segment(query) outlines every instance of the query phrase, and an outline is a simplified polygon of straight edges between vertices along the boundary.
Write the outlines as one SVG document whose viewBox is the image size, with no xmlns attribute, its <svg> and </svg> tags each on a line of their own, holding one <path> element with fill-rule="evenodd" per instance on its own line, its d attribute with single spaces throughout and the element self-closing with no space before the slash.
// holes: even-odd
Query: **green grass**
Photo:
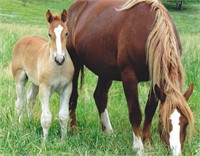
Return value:
<svg viewBox="0 0 200 156">
<path fill-rule="evenodd" d="M 93 98 L 93 94 L 96 84 L 97 77 L 86 69 L 83 89 L 79 93 L 80 95 L 78 103 L 77 112 L 78 132 L 73 136 L 68 128 L 68 136 L 66 141 L 62 142 L 59 137 L 60 129 L 59 123 L 57 117 L 57 113 L 59 109 L 59 99 L 57 94 L 54 94 L 51 100 L 51 109 L 53 116 L 52 126 L 51 126 L 47 143 L 44 146 L 41 141 L 42 135 L 42 129 L 40 123 L 41 106 L 38 100 L 34 109 L 34 118 L 29 122 L 26 116 L 22 124 L 18 124 L 14 110 L 14 103 L 16 98 L 14 82 L 10 70 L 11 53 L 14 43 L 22 36 L 36 34 L 41 35 L 47 38 L 47 27 L 45 17 L 46 10 L 50 9 L 54 12 L 60 13 L 63 8 L 68 8 L 71 1 L 53 1 L 49 2 L 45 1 L 36 1 L 29 3 L 24 8 L 22 1 L 8 0 L 1 0 L 0 3 L 0 155 L 99 155 L 133 155 L 132 146 L 132 132 L 130 124 L 128 120 L 128 113 L 127 106 L 122 87 L 121 82 L 114 82 L 109 93 L 109 101 L 108 109 L 114 131 L 114 135 L 104 135 L 101 131 L 101 125 L 99 124 L 98 113 Z M 200 116 L 199 112 L 200 108 L 200 44 L 199 45 L 200 37 L 200 3 L 190 3 L 184 4 L 184 9 L 181 11 L 175 9 L 175 3 L 165 3 L 173 18 L 180 33 L 183 49 L 182 61 L 185 70 L 186 82 L 185 90 L 192 81 L 195 85 L 194 92 L 189 102 L 189 104 L 194 114 L 196 122 L 195 126 L 196 130 L 191 148 L 187 142 L 183 151 L 183 155 L 200 155 Z M 153 147 L 151 151 L 147 151 L 147 155 L 153 155 L 157 156 L 164 155 L 170 155 L 167 150 L 161 142 L 157 130 L 157 122 L 158 118 L 156 113 L 153 122 L 152 133 Z M 143 83 L 139 85 L 140 100 L 142 111 L 144 109 L 148 93 L 149 83 Z"/>
</svg>

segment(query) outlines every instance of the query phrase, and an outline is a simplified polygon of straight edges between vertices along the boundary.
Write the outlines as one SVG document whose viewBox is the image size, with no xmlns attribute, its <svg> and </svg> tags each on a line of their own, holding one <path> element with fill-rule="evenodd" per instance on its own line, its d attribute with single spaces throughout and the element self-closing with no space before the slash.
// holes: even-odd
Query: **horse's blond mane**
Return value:
<svg viewBox="0 0 200 156">
<path fill-rule="evenodd" d="M 164 127 L 164 131 L 168 131 L 169 127 L 166 126 L 170 124 L 169 115 L 173 112 L 175 108 L 178 108 L 188 120 L 190 129 L 189 134 L 189 141 L 191 138 L 194 125 L 194 120 L 193 115 L 185 99 L 182 94 L 182 90 L 184 83 L 184 73 L 180 58 L 180 54 L 175 33 L 174 34 L 174 29 L 172 24 L 171 19 L 166 9 L 159 0 L 128 0 L 118 11 L 126 10 L 140 3 L 148 3 L 155 12 L 155 19 L 153 29 L 149 35 L 147 40 L 146 47 L 146 57 L 149 68 L 150 77 L 152 81 L 153 86 L 156 84 L 162 87 L 167 96 L 166 95 L 166 100 L 164 104 L 159 111 L 159 114 L 161 114 L 161 119 Z"/>
</svg>

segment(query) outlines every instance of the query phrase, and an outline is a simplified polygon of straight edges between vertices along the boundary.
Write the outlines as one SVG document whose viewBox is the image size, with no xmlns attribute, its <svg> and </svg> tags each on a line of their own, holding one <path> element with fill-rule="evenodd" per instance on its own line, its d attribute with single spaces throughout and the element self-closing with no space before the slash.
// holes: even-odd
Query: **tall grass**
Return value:
<svg viewBox="0 0 200 156">
<path fill-rule="evenodd" d="M 70 1 L 48 2 L 47 1 L 27 3 L 26 7 L 22 6 L 22 1 L 6 0 L 1 0 L 0 5 L 1 22 L 0 25 L 0 155 L 133 155 L 132 146 L 132 131 L 129 123 L 127 106 L 121 82 L 114 82 L 109 93 L 108 110 L 114 130 L 114 134 L 110 135 L 104 135 L 101 131 L 101 126 L 99 123 L 98 113 L 93 98 L 93 93 L 96 85 L 97 77 L 92 73 L 86 69 L 83 89 L 78 92 L 80 96 L 78 101 L 77 112 L 78 131 L 73 136 L 68 127 L 68 135 L 66 141 L 61 141 L 59 136 L 60 132 L 59 122 L 57 116 L 59 108 L 59 97 L 55 93 L 51 99 L 51 111 L 53 115 L 53 119 L 49 134 L 48 140 L 46 144 L 42 144 L 42 129 L 40 123 L 40 119 L 41 107 L 38 99 L 34 111 L 34 116 L 32 120 L 28 121 L 26 115 L 22 124 L 18 124 L 14 109 L 14 105 L 16 97 L 14 82 L 10 70 L 11 53 L 14 43 L 22 36 L 36 34 L 41 35 L 47 38 L 47 27 L 45 19 L 45 13 L 48 8 L 60 13 L 63 7 L 68 7 Z M 189 102 L 189 104 L 194 114 L 196 122 L 195 126 L 196 130 L 191 148 L 186 141 L 183 155 L 200 155 L 200 116 L 199 112 L 200 108 L 200 57 L 200 31 L 199 10 L 200 4 L 189 4 L 182 12 L 171 9 L 171 3 L 166 3 L 179 30 L 183 48 L 182 62 L 185 70 L 186 82 L 185 90 L 192 81 L 195 85 L 194 92 Z M 164 155 L 171 155 L 161 142 L 160 138 L 157 132 L 157 112 L 153 120 L 152 133 L 153 146 L 151 150 L 147 150 L 147 155 L 153 155 L 157 156 Z M 149 88 L 149 83 L 141 83 L 139 86 L 139 99 L 142 111 L 144 110 Z M 183 21 L 188 21 L 188 25 Z"/>
</svg>

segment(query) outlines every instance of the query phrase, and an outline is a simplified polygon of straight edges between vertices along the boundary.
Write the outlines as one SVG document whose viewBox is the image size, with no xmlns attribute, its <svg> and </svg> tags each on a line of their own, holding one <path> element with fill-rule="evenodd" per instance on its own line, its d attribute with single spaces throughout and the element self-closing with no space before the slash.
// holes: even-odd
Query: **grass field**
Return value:
<svg viewBox="0 0 200 156">
<path fill-rule="evenodd" d="M 31 1 L 24 6 L 22 1 L 12 0 L 1 0 L 0 3 L 0 155 L 99 155 L 133 155 L 132 146 L 132 131 L 128 119 L 128 113 L 127 106 L 122 87 L 121 82 L 114 82 L 109 93 L 109 102 L 108 109 L 112 125 L 114 129 L 114 134 L 110 135 L 104 135 L 101 131 L 101 125 L 99 124 L 98 113 L 93 98 L 93 92 L 95 88 L 97 77 L 86 69 L 83 89 L 79 92 L 80 96 L 77 109 L 78 131 L 75 135 L 71 134 L 69 128 L 67 140 L 63 142 L 59 138 L 60 128 L 57 113 L 59 109 L 59 97 L 55 93 L 51 99 L 51 109 L 53 117 L 53 121 L 51 126 L 47 143 L 44 146 L 41 141 L 42 135 L 42 129 L 40 123 L 40 114 L 41 112 L 39 99 L 34 109 L 34 118 L 29 122 L 26 116 L 22 124 L 18 124 L 14 109 L 14 103 L 16 98 L 14 82 L 10 70 L 11 53 L 14 43 L 22 36 L 36 34 L 41 35 L 47 38 L 47 27 L 45 17 L 46 10 L 50 8 L 54 12 L 60 12 L 64 8 L 68 8 L 72 0 L 57 0 L 48 1 L 43 0 Z M 170 12 L 179 31 L 183 48 L 182 62 L 184 67 L 186 80 L 185 90 L 192 82 L 196 85 L 191 98 L 189 104 L 194 114 L 196 122 L 195 125 L 195 132 L 191 147 L 186 143 L 183 151 L 183 155 L 200 155 L 200 76 L 200 3 L 185 3 L 183 11 L 175 10 L 175 3 L 165 3 Z M 157 131 L 157 112 L 153 120 L 152 133 L 153 146 L 151 150 L 146 151 L 146 155 L 152 156 L 170 155 L 169 151 L 165 148 L 161 141 Z M 139 87 L 141 108 L 143 111 L 147 99 L 149 83 L 142 83 Z"/>
</svg>

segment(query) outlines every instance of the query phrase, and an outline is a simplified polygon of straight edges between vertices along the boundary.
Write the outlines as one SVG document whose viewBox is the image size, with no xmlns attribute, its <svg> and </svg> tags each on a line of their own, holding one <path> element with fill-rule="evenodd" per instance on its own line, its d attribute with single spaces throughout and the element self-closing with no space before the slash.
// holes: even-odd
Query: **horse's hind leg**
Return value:
<svg viewBox="0 0 200 156">
<path fill-rule="evenodd" d="M 153 90 L 152 88 L 149 93 L 148 100 L 146 104 L 145 111 L 145 119 L 143 129 L 143 141 L 144 141 L 148 144 L 152 143 L 150 141 L 150 134 L 152 119 L 156 110 L 158 103 L 158 99 L 157 101 Z"/>
<path fill-rule="evenodd" d="M 72 93 L 70 99 L 69 105 L 70 119 L 70 127 L 73 135 L 75 129 L 77 125 L 76 120 L 76 110 L 78 95 L 78 79 L 79 75 L 80 67 L 77 67 L 76 66 L 75 71 L 73 78 L 73 84 Z"/>
<path fill-rule="evenodd" d="M 138 155 L 144 155 L 144 149 L 143 144 L 141 140 L 140 131 L 140 126 L 142 118 L 142 116 L 139 104 L 138 95 L 138 85 L 137 78 L 134 72 L 131 68 L 127 67 L 122 69 L 121 70 L 121 74 L 123 85 L 124 90 L 128 105 L 129 115 L 129 119 L 133 129 L 133 149 L 137 154 Z"/>
<path fill-rule="evenodd" d="M 22 70 L 18 70 L 20 71 L 15 72 L 14 79 L 15 79 L 16 89 L 17 98 L 15 102 L 15 110 L 17 111 L 18 115 L 18 120 L 20 123 L 23 117 L 25 104 L 26 103 L 25 99 L 24 92 L 25 85 L 28 79 L 26 73 Z"/>
<path fill-rule="evenodd" d="M 97 85 L 94 93 L 94 97 L 98 110 L 100 118 L 100 119 L 102 126 L 102 130 L 106 133 L 112 132 L 113 131 L 108 114 L 106 107 L 107 107 L 108 92 L 110 87 L 112 83 L 112 81 L 111 80 L 103 79 L 99 77 Z"/>
<path fill-rule="evenodd" d="M 32 83 L 27 92 L 27 96 L 28 108 L 28 118 L 31 119 L 32 115 L 32 110 L 35 104 L 36 98 L 38 93 L 39 87 L 35 85 Z"/>
<path fill-rule="evenodd" d="M 65 89 L 64 89 L 62 93 L 60 93 L 60 107 L 59 116 L 61 128 L 61 139 L 64 140 L 66 136 L 67 132 L 67 125 L 69 113 L 69 101 L 72 91 L 72 83 L 69 83 Z"/>
</svg>

